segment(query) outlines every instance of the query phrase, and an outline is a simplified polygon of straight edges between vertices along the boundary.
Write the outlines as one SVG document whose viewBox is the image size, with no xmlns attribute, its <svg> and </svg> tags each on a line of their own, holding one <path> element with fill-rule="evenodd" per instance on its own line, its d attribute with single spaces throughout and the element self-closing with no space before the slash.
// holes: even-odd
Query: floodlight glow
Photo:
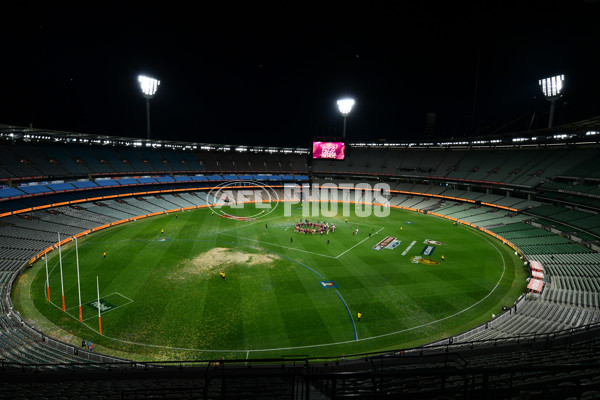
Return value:
<svg viewBox="0 0 600 400">
<path fill-rule="evenodd" d="M 539 80 L 539 84 L 545 96 L 548 98 L 558 97 L 563 87 L 564 75 L 556 76 Z"/>
<path fill-rule="evenodd" d="M 160 81 L 156 79 L 141 75 L 138 78 L 142 92 L 146 98 L 152 98 L 155 94 L 159 85 L 160 85 Z"/>
<path fill-rule="evenodd" d="M 352 99 L 342 99 L 337 101 L 337 103 L 340 113 L 344 116 L 348 116 L 351 111 L 352 108 L 355 103 L 356 102 Z"/>
</svg>

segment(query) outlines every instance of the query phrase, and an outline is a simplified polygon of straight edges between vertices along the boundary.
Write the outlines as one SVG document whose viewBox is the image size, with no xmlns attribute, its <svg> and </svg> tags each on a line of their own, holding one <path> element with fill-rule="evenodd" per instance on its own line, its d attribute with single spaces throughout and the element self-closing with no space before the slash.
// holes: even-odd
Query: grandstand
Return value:
<svg viewBox="0 0 600 400">
<path fill-rule="evenodd" d="M 489 144 L 439 143 L 350 143 L 352 154 L 343 161 L 309 160 L 307 149 L 246 147 L 241 150 L 226 145 L 155 142 L 114 137 L 111 143 L 95 143 L 89 136 L 7 127 L 0 130 L 0 331 L 0 359 L 3 367 L 0 398 L 32 398 L 35 393 L 47 398 L 398 398 L 458 397 L 494 393 L 500 398 L 531 395 L 540 398 L 590 398 L 600 393 L 597 332 L 600 325 L 600 190 L 596 164 L 600 143 L 583 141 L 586 132 L 575 132 L 557 142 L 551 135 L 532 146 L 514 145 L 511 138 L 487 139 Z M 368 180 L 390 183 L 390 206 L 424 213 L 474 227 L 510 244 L 526 263 L 541 263 L 543 288 L 529 291 L 493 319 L 467 332 L 416 348 L 374 354 L 346 355 L 316 360 L 300 357 L 270 360 L 192 360 L 187 365 L 165 362 L 137 362 L 80 349 L 27 324 L 13 307 L 10 293 L 21 272 L 57 242 L 56 231 L 70 237 L 123 221 L 179 210 L 200 208 L 217 201 L 205 189 L 230 180 L 258 182 L 274 186 L 333 183 L 341 186 Z M 352 192 L 342 201 L 361 201 Z"/>
</svg>

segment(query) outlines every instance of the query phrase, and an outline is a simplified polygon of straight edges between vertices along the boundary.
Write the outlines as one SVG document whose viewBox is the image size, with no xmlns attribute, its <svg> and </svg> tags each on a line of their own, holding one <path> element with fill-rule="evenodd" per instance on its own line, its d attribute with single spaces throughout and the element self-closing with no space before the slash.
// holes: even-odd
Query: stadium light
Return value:
<svg viewBox="0 0 600 400">
<path fill-rule="evenodd" d="M 564 84 L 564 74 L 556 76 L 539 80 L 539 84 L 547 100 L 551 102 L 548 128 L 552 128 L 553 124 L 554 115 L 555 107 L 555 102 L 561 97 L 560 93 L 563 88 Z"/>
<path fill-rule="evenodd" d="M 143 75 L 139 75 L 138 78 L 143 95 L 146 99 L 146 110 L 147 134 L 147 139 L 150 139 L 151 134 L 150 127 L 150 99 L 152 99 L 156 93 L 159 85 L 160 85 L 160 81 L 156 79 Z"/>
<path fill-rule="evenodd" d="M 337 101 L 337 104 L 340 112 L 343 117 L 343 136 L 345 139 L 346 135 L 346 119 L 347 117 L 350 113 L 355 103 L 356 102 L 352 99 L 346 98 L 348 99 L 341 99 Z"/>
</svg>

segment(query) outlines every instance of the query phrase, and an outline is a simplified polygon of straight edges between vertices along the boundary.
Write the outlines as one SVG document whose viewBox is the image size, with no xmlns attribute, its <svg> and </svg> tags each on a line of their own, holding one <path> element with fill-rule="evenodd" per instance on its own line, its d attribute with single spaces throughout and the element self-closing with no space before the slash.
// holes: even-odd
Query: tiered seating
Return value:
<svg viewBox="0 0 600 400">
<path fill-rule="evenodd" d="M 551 201 L 556 200 L 562 203 L 579 206 L 582 206 L 595 209 L 600 209 L 600 199 L 581 195 L 567 194 L 560 193 L 556 192 L 542 191 L 538 193 L 538 198 Z"/>
<path fill-rule="evenodd" d="M 0 237 L 7 237 L 28 239 L 34 241 L 40 241 L 46 243 L 54 240 L 57 236 L 58 230 L 50 231 L 57 226 L 49 227 L 49 225 L 37 223 L 31 224 L 31 226 L 24 221 L 21 221 L 21 217 L 17 216 L 10 216 L 2 219 L 2 224 L 0 227 Z M 40 225 L 46 228 L 43 230 L 39 229 Z"/>
<path fill-rule="evenodd" d="M 523 224 L 513 224 L 498 228 L 491 229 L 493 232 L 497 233 L 514 244 L 521 249 L 527 254 L 534 254 L 585 253 L 592 252 L 591 250 L 562 237 L 540 228 L 535 227 Z"/>
<path fill-rule="evenodd" d="M 27 184 L 22 184 L 24 185 L 20 185 L 18 189 L 22 192 L 29 195 L 38 194 L 51 193 L 52 191 L 51 189 L 44 185 L 32 184 L 31 185 Z"/>
<path fill-rule="evenodd" d="M 110 219 L 115 221 L 127 219 L 136 216 L 130 212 L 110 207 L 104 203 L 100 202 L 95 202 L 93 203 L 86 203 L 80 206 L 85 210 L 90 212 Z"/>
<path fill-rule="evenodd" d="M 573 158 L 567 149 L 506 150 L 370 150 L 354 149 L 350 157 L 341 162 L 315 161 L 313 170 L 361 175 L 368 174 L 436 178 L 420 183 L 402 181 L 391 184 L 393 190 L 444 196 L 475 201 L 470 202 L 398 193 L 390 197 L 391 204 L 435 212 L 488 228 L 517 245 L 529 257 L 545 264 L 548 280 L 541 295 L 529 298 L 500 322 L 471 337 L 475 339 L 495 339 L 534 332 L 538 334 L 599 322 L 600 258 L 588 248 L 520 221 L 533 218 L 571 225 L 589 230 L 600 229 L 600 216 L 581 211 L 542 205 L 538 201 L 500 195 L 495 189 L 485 192 L 476 186 L 468 191 L 458 184 L 457 188 L 432 183 L 447 178 L 451 181 L 482 181 L 534 187 L 544 180 L 584 166 L 594 160 L 598 150 L 583 151 Z M 298 174 L 309 178 L 305 156 L 280 154 L 128 148 L 39 145 L 39 149 L 28 152 L 38 144 L 21 147 L 0 146 L 0 177 L 46 176 L 76 176 L 80 179 L 90 174 L 111 174 L 107 180 L 39 183 L 51 179 L 38 179 L 38 184 L 0 189 L 0 199 L 28 194 L 42 195 L 14 200 L 22 208 L 82 198 L 78 190 L 86 189 L 85 194 L 97 196 L 144 191 L 151 187 L 174 188 L 197 186 L 206 182 L 219 183 L 224 179 L 260 180 L 266 182 L 299 181 Z M 6 304 L 11 276 L 33 255 L 57 241 L 57 233 L 72 235 L 92 227 L 143 214 L 216 202 L 206 191 L 134 196 L 52 208 L 4 217 L 0 221 L 0 352 L 5 362 L 38 364 L 82 360 L 73 355 L 54 350 L 40 341 L 38 337 L 14 324 Z M 442 376 L 422 374 L 394 382 L 375 384 L 373 378 L 366 379 L 338 377 L 338 383 L 345 380 L 343 388 L 337 387 L 337 395 L 357 395 L 374 392 L 391 394 L 408 392 L 426 395 L 427 391 L 446 382 L 450 388 L 462 385 L 466 375 L 452 376 L 446 370 Z M 251 398 L 256 391 L 268 391 L 271 397 L 290 397 L 289 381 L 280 377 L 272 380 L 238 380 L 235 395 Z M 469 355 L 467 364 L 477 368 L 507 367 L 526 358 L 521 352 L 503 352 L 484 356 Z M 131 380 L 127 388 L 120 387 L 118 396 L 129 395 L 139 398 L 173 390 L 176 384 Z M 587 343 L 586 351 L 564 353 L 554 358 L 556 353 L 535 353 L 540 364 L 561 361 L 568 355 L 575 364 L 593 356 L 598 343 Z M 213 377 L 208 380 L 196 380 L 194 390 L 221 396 L 225 387 L 223 377 Z M 555 381 L 559 378 L 547 370 L 545 375 L 535 375 L 528 370 L 517 376 L 510 374 L 511 384 L 527 388 L 528 379 Z M 84 385 L 76 378 L 73 382 L 74 393 L 91 397 L 101 385 L 95 383 Z M 522 214 L 479 205 L 480 202 L 524 210 L 530 207 L 531 214 Z M 509 384 L 505 372 L 492 375 L 494 387 L 502 388 Z M 19 384 L 11 386 L 3 382 L 0 396 L 17 393 Z M 578 371 L 576 377 L 580 383 L 599 371 Z M 55 385 L 53 395 L 67 397 L 66 392 Z M 483 384 L 479 377 L 470 376 L 470 384 Z M 362 201 L 351 192 L 346 201 Z M 430 371 L 442 366 L 427 362 Z M 557 185 L 541 187 L 549 190 L 558 189 Z M 195 176 L 200 171 L 208 171 L 205 176 Z M 179 175 L 171 176 L 171 171 L 181 171 Z M 328 382 L 323 391 L 330 394 Z M 596 194 L 592 188 L 585 194 Z M 586 175 L 595 173 L 588 168 Z"/>
<path fill-rule="evenodd" d="M 10 145 L 0 145 L 1 156 L 0 160 L 0 165 L 5 172 L 4 178 L 23 177 L 36 177 L 63 176 L 67 175 L 66 171 L 61 167 L 55 163 L 51 163 L 48 159 L 33 146 L 21 144 L 14 144 Z"/>
<path fill-rule="evenodd" d="M 531 158 L 520 168 L 521 172 L 512 178 L 507 179 L 507 183 L 530 187 L 534 186 L 548 178 L 555 176 L 565 170 L 575 165 L 581 161 L 569 155 L 569 150 L 552 150 L 548 151 L 540 150 L 533 150 L 534 154 L 531 154 Z"/>
<path fill-rule="evenodd" d="M 474 206 L 471 204 L 467 204 L 467 207 L 460 211 L 451 213 L 446 215 L 462 220 L 466 220 L 468 218 L 472 219 L 477 217 L 478 215 L 487 213 L 489 211 L 486 207 Z"/>
<path fill-rule="evenodd" d="M 174 162 L 174 165 L 172 166 L 161 157 L 157 151 L 153 148 L 144 147 L 140 147 L 135 149 L 135 153 L 139 159 L 144 163 L 151 172 L 156 171 L 173 171 L 173 167 L 176 167 L 175 171 L 185 171 L 187 170 L 181 162 Z M 169 151 L 164 153 L 170 153 Z"/>
<path fill-rule="evenodd" d="M 69 175 L 80 176 L 85 176 L 96 171 L 89 167 L 79 156 L 75 156 L 74 154 L 80 154 L 76 151 L 75 153 L 69 151 L 71 146 L 67 146 L 52 144 L 48 144 L 43 146 L 39 146 L 38 149 L 48 158 L 55 160 Z M 94 163 L 90 166 L 93 167 Z"/>
<path fill-rule="evenodd" d="M 506 150 L 494 149 L 452 150 L 432 149 L 428 150 L 416 149 L 405 149 L 391 150 L 351 148 L 351 156 L 343 161 L 313 160 L 314 171 L 325 173 L 368 174 L 394 176 L 446 178 L 452 180 L 498 182 L 527 187 L 533 187 L 548 179 L 559 175 L 588 160 L 593 160 L 595 149 L 578 149 L 574 157 L 571 149 L 514 149 Z"/>
<path fill-rule="evenodd" d="M 564 207 L 549 205 L 543 205 L 530 209 L 528 213 L 543 218 L 538 222 L 548 225 L 556 225 L 569 226 L 571 231 L 583 230 L 594 235 L 600 236 L 600 217 L 599 215 L 584 211 L 569 209 Z M 569 229 L 562 229 L 566 231 L 569 231 Z"/>
<path fill-rule="evenodd" d="M 176 152 L 177 156 L 181 157 L 182 164 L 190 171 L 204 171 L 208 169 L 204 166 L 198 154 L 190 150 L 186 151 L 187 150 L 181 150 L 183 151 Z M 161 154 L 165 153 L 163 151 Z"/>
<path fill-rule="evenodd" d="M 596 268 L 596 263 L 600 263 L 600 255 L 587 248 L 545 230 L 521 223 L 508 225 L 491 230 L 514 244 L 521 249 L 528 259 L 541 262 L 545 269 L 545 286 L 541 295 L 529 297 L 527 301 L 520 303 L 514 315 L 512 309 L 499 323 L 470 337 L 469 340 L 484 340 L 503 337 L 509 337 L 529 333 L 545 333 L 600 322 L 600 313 L 598 309 L 600 288 L 600 270 Z"/>
<path fill-rule="evenodd" d="M 476 180 L 481 180 L 489 174 L 489 170 L 482 165 L 483 162 L 490 159 L 490 155 L 486 152 L 475 151 L 473 152 L 466 152 L 455 170 L 451 171 L 445 175 L 448 178 Z"/>
<path fill-rule="evenodd" d="M 560 177 L 581 178 L 600 178 L 600 172 L 598 168 L 597 160 L 600 155 L 600 150 L 597 148 L 591 148 L 587 149 L 582 149 L 582 153 L 586 156 L 580 160 L 582 161 L 578 163 L 572 167 L 560 173 Z"/>
<path fill-rule="evenodd" d="M 185 192 L 187 193 L 180 193 L 177 195 L 179 198 L 176 203 L 180 204 L 182 200 L 183 201 L 189 203 L 187 206 L 194 206 L 205 205 L 208 203 L 206 195 L 202 196 L 203 192 L 195 193 Z M 182 203 L 185 204 L 187 203 Z"/>
<path fill-rule="evenodd" d="M 49 364 L 49 369 L 64 368 L 68 368 L 64 365 L 56 365 L 77 361 L 83 362 L 84 360 L 77 357 L 54 349 L 50 347 L 41 345 L 39 341 L 34 338 L 21 328 L 6 324 L 4 329 L 0 329 L 0 352 L 7 362 L 33 364 Z"/>
<path fill-rule="evenodd" d="M 180 365 L 160 365 L 159 369 L 150 364 L 114 364 L 92 372 L 73 367 L 70 371 L 6 367 L 0 379 L 2 398 L 52 398 L 73 399 L 89 398 L 100 399 L 134 398 L 138 399 L 171 398 L 210 399 L 214 398 L 275 399 L 304 398 L 311 399 L 334 398 L 483 398 L 493 393 L 494 398 L 593 398 L 598 395 L 600 370 L 596 362 L 600 349 L 597 338 L 580 333 L 560 336 L 547 341 L 522 340 L 517 342 L 471 348 L 459 345 L 424 348 L 346 359 L 340 357 L 328 360 L 275 359 L 271 365 L 250 359 L 244 365 L 236 361 L 208 362 L 194 362 L 188 367 Z"/>
<path fill-rule="evenodd" d="M 136 149 L 129 147 L 127 148 L 117 148 L 111 149 L 111 153 L 115 153 L 113 154 L 121 161 L 117 165 L 123 164 L 127 167 L 121 170 L 124 171 L 131 169 L 133 171 L 144 173 L 151 173 L 156 171 L 147 163 L 143 162 L 138 153 Z M 114 165 L 118 162 L 114 158 L 110 161 L 113 168 L 120 168 Z M 107 151 L 103 153 L 107 156 Z"/>
<path fill-rule="evenodd" d="M 157 209 L 157 211 L 164 211 L 173 209 L 177 208 L 181 208 L 181 207 L 170 201 L 164 196 L 144 196 L 143 201 L 154 205 Z"/>
<path fill-rule="evenodd" d="M 246 172 L 307 173 L 306 157 L 298 154 L 261 153 L 228 151 L 187 150 L 162 149 L 143 147 L 84 146 L 79 144 L 32 143 L 5 145 L 0 150 L 5 156 L 0 158 L 0 178 L 52 176 L 58 177 L 75 176 L 86 176 L 90 174 L 175 172 L 179 171 Z M 494 182 L 532 187 L 548 179 L 575 171 L 578 166 L 589 172 L 583 174 L 592 176 L 594 172 L 591 168 L 597 149 L 589 148 L 575 149 L 512 149 L 508 150 L 490 149 L 453 150 L 441 149 L 375 149 L 351 148 L 345 161 L 313 160 L 314 172 L 393 176 L 445 178 L 455 180 Z M 571 173 L 576 177 L 582 174 Z"/>
<path fill-rule="evenodd" d="M 548 273 L 552 278 L 551 284 L 546 288 L 542 294 L 542 298 L 547 301 L 561 303 L 565 303 L 580 307 L 590 307 L 598 309 L 600 300 L 599 296 L 600 290 L 600 255 L 597 253 L 584 253 L 586 254 L 566 255 L 535 255 L 543 264 Z"/>
<path fill-rule="evenodd" d="M 80 163 L 90 169 L 93 173 L 98 174 L 106 174 L 115 173 L 116 171 L 110 164 L 109 160 L 107 160 L 95 153 L 96 146 L 92 148 L 81 146 L 74 146 L 73 148 L 64 146 L 65 148 L 73 154 L 77 163 Z"/>
<path fill-rule="evenodd" d="M 179 152 L 172 150 L 165 149 L 158 152 L 152 149 L 152 152 L 156 153 L 156 157 L 160 158 L 160 162 L 165 166 L 168 166 L 168 169 L 175 172 L 186 172 L 192 170 L 201 170 L 197 159 L 193 160 L 193 166 L 191 166 L 186 162 L 184 157 L 179 153 L 191 153 L 188 151 L 183 151 Z M 151 160 L 153 164 L 155 169 L 157 169 L 157 165 L 155 160 L 153 156 L 146 154 L 150 150 L 145 149 L 142 153 L 147 159 Z"/>
<path fill-rule="evenodd" d="M 451 217 L 457 213 L 466 211 L 473 206 L 468 203 L 462 203 L 446 200 L 445 200 L 443 204 L 438 208 L 434 212 Z"/>
<path fill-rule="evenodd" d="M 124 159 L 116 152 L 112 148 L 98 147 L 94 147 L 92 151 L 96 155 L 96 159 L 100 161 L 101 163 L 106 164 L 111 168 L 113 172 L 122 173 L 130 173 L 136 171 L 130 161 L 131 160 Z"/>
<path fill-rule="evenodd" d="M 92 225 L 95 226 L 100 226 L 109 223 L 113 221 L 112 219 L 86 210 L 84 205 L 78 205 L 74 206 L 66 206 L 54 208 L 55 212 L 61 213 L 72 218 L 76 218 L 85 221 L 89 221 L 89 223 L 85 222 L 86 226 Z"/>
<path fill-rule="evenodd" d="M 428 199 L 420 196 L 405 196 L 403 200 L 400 202 L 398 202 L 398 206 L 409 208 L 420 209 L 424 202 Z"/>
</svg>

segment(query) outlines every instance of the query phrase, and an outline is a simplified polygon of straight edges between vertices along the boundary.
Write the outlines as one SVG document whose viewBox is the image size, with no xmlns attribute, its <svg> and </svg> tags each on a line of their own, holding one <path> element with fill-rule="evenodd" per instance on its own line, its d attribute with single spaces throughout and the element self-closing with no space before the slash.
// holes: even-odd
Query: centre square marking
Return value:
<svg viewBox="0 0 600 400">
<path fill-rule="evenodd" d="M 320 283 L 324 289 L 334 288 L 338 288 L 338 286 L 335 281 L 320 281 Z"/>
<path fill-rule="evenodd" d="M 362 240 L 336 255 L 324 254 L 294 247 L 292 242 L 287 245 L 283 245 L 264 240 L 260 240 L 240 235 L 239 232 L 249 227 L 258 223 L 265 223 L 265 221 L 275 220 L 282 217 L 274 217 L 269 219 L 255 221 L 240 227 L 238 226 L 220 231 L 217 232 L 217 233 L 252 242 L 265 244 L 290 250 L 311 254 L 328 258 L 336 259 L 342 256 L 359 245 L 370 239 L 371 236 L 366 235 Z M 372 227 L 372 232 L 369 233 L 376 236 L 384 227 L 368 224 L 360 224 L 361 227 Z M 295 222 L 291 222 L 284 230 L 296 224 Z M 237 230 L 236 234 L 228 233 L 233 230 Z M 358 228 L 359 224 L 354 224 Z M 376 232 L 375 228 L 379 228 Z"/>
</svg>

